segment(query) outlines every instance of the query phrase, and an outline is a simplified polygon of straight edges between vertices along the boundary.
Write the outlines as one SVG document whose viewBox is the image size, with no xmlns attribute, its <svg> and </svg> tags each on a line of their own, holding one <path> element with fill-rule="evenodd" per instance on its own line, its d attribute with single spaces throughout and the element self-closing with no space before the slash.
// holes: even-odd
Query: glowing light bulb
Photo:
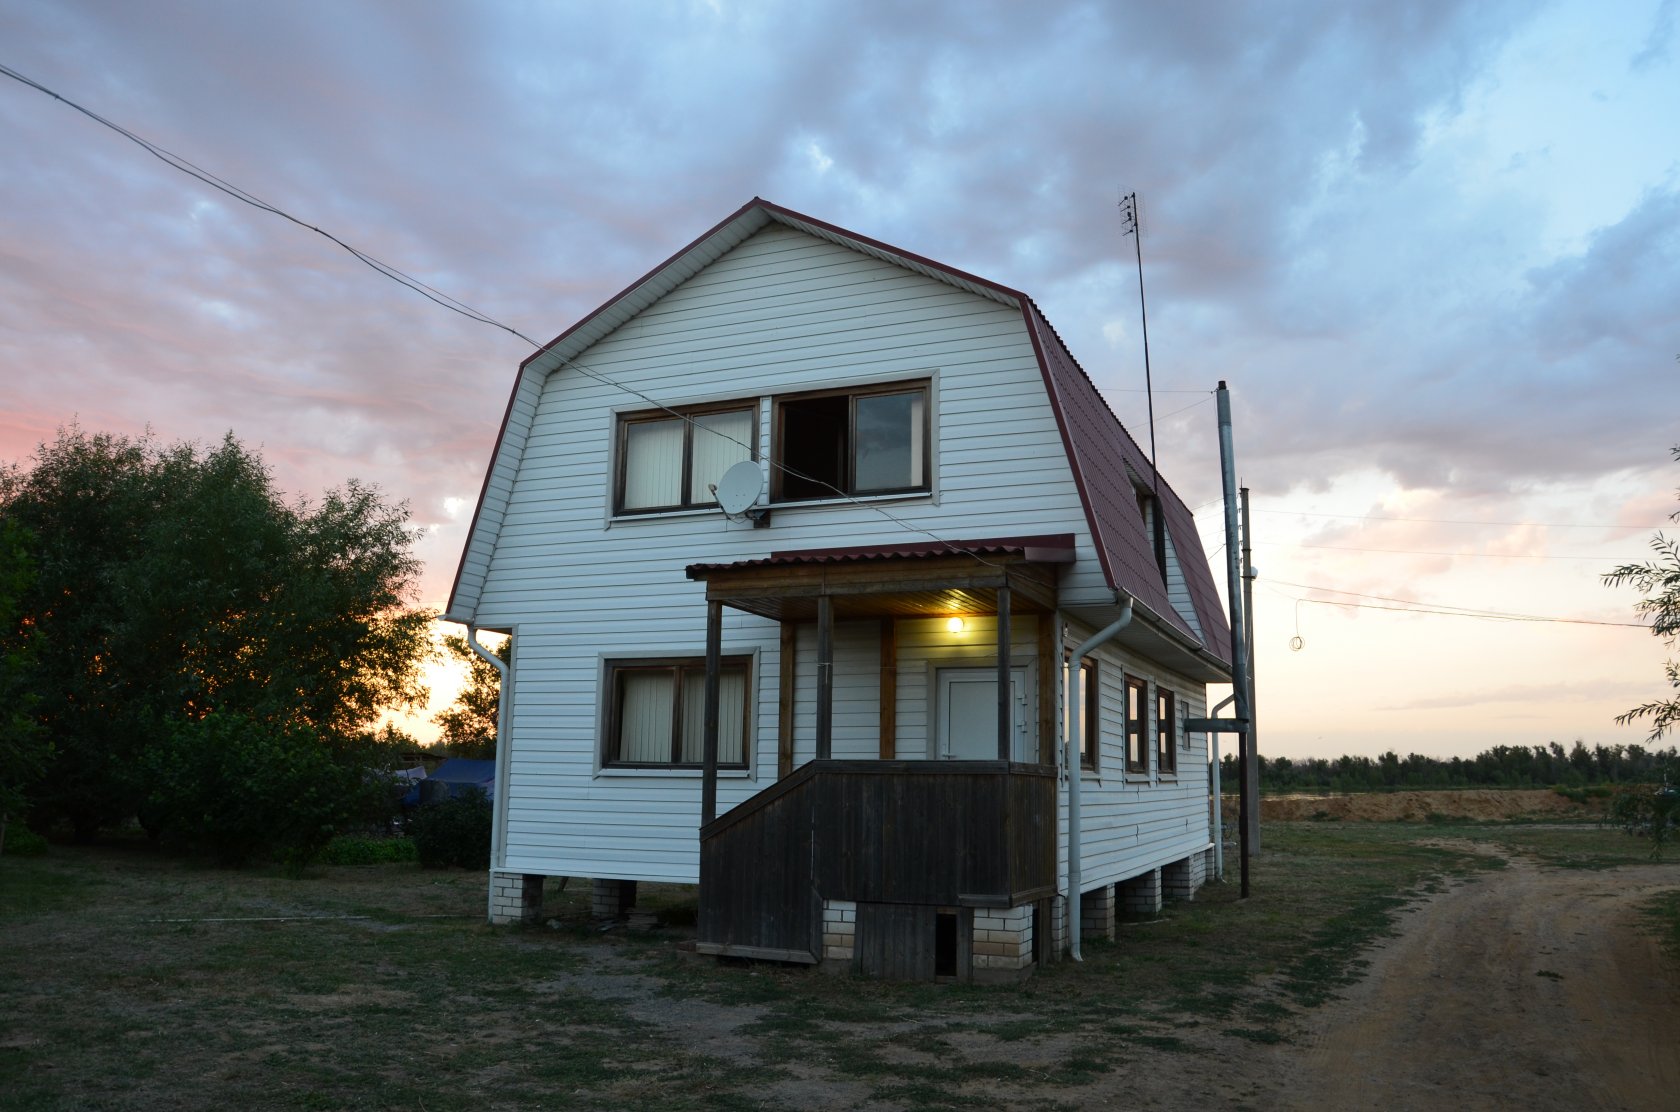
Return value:
<svg viewBox="0 0 1680 1112">
<path fill-rule="evenodd" d="M 960 617 L 952 617 L 947 620 L 946 626 L 947 630 L 952 633 L 961 633 L 965 628 L 965 621 Z"/>
</svg>

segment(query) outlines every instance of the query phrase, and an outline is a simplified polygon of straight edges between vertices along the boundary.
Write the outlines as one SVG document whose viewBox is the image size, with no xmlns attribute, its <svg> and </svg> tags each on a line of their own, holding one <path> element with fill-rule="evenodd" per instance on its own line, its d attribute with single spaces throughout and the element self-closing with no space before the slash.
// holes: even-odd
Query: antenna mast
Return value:
<svg viewBox="0 0 1680 1112">
<path fill-rule="evenodd" d="M 1144 289 L 1137 197 L 1135 191 L 1122 197 L 1119 204 L 1125 224 L 1122 234 L 1132 236 L 1134 241 L 1139 284 L 1139 293 L 1148 413 L 1153 492 L 1159 497 L 1159 478 L 1156 449 L 1152 386 L 1147 327 L 1147 316 Z"/>
</svg>

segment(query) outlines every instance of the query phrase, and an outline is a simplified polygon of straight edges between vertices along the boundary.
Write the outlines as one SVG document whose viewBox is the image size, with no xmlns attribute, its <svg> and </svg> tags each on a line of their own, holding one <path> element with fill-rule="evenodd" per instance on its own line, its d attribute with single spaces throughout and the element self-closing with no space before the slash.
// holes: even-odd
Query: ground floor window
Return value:
<svg viewBox="0 0 1680 1112">
<path fill-rule="evenodd" d="M 1134 677 L 1126 677 L 1126 724 L 1127 744 L 1126 769 L 1128 773 L 1147 773 L 1149 769 L 1149 750 L 1147 688 L 1145 681 Z"/>
<path fill-rule="evenodd" d="M 607 767 L 700 767 L 703 760 L 705 693 L 705 659 L 697 657 L 607 661 L 606 689 L 609 694 L 604 762 Z M 745 768 L 749 751 L 750 657 L 724 657 L 720 677 L 718 767 Z"/>
<path fill-rule="evenodd" d="M 1079 742 L 1079 756 L 1081 767 L 1096 770 L 1098 752 L 1100 697 L 1096 663 L 1087 656 L 1080 661 L 1080 696 L 1082 700 Z M 1073 725 L 1073 678 L 1071 672 L 1071 654 L 1064 654 L 1064 703 L 1066 710 L 1066 731 L 1071 737 Z"/>
</svg>

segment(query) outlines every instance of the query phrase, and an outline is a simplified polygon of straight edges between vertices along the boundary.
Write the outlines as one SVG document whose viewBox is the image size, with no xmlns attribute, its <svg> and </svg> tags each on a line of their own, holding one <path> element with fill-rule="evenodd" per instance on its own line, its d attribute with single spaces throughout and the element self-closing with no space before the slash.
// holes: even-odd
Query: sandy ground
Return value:
<svg viewBox="0 0 1680 1112">
<path fill-rule="evenodd" d="M 1262 821 L 1340 820 L 1345 821 L 1425 821 L 1431 816 L 1480 820 L 1593 818 L 1603 809 L 1601 802 L 1580 805 L 1550 790 L 1516 790 L 1470 789 L 1453 791 L 1407 791 L 1324 796 L 1296 795 L 1261 798 Z M 1236 822 L 1238 804 L 1234 795 L 1222 799 L 1223 814 L 1227 822 Z"/>
<path fill-rule="evenodd" d="M 1403 915 L 1398 936 L 1370 953 L 1369 974 L 1340 1000 L 1311 1015 L 1307 1037 L 1272 1052 L 1277 1107 L 1329 1109 L 1672 1109 L 1680 1106 L 1680 993 L 1655 940 L 1638 929 L 1635 904 L 1662 890 L 1680 887 L 1680 865 L 1594 871 L 1547 869 L 1517 858 L 1506 868 L 1454 886 Z"/>
</svg>

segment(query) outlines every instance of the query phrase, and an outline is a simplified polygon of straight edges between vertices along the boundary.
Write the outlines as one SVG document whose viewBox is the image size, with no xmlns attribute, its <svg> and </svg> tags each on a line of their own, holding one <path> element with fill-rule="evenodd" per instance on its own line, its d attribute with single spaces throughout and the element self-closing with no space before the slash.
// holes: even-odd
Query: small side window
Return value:
<svg viewBox="0 0 1680 1112">
<path fill-rule="evenodd" d="M 1158 742 L 1157 751 L 1157 769 L 1164 774 L 1176 774 L 1177 720 L 1174 693 L 1158 686 L 1157 691 L 1156 721 Z"/>
<path fill-rule="evenodd" d="M 1145 681 L 1134 677 L 1126 677 L 1126 721 L 1127 743 L 1126 772 L 1146 774 L 1149 770 L 1149 746 L 1147 691 Z"/>
<path fill-rule="evenodd" d="M 1100 694 L 1096 661 L 1086 657 L 1080 663 L 1082 705 L 1079 744 L 1080 767 L 1092 770 L 1097 768 L 1100 732 L 1099 710 Z M 1066 709 L 1065 729 L 1071 737 L 1073 727 L 1073 688 L 1071 670 L 1071 654 L 1064 654 L 1064 705 Z"/>
</svg>

